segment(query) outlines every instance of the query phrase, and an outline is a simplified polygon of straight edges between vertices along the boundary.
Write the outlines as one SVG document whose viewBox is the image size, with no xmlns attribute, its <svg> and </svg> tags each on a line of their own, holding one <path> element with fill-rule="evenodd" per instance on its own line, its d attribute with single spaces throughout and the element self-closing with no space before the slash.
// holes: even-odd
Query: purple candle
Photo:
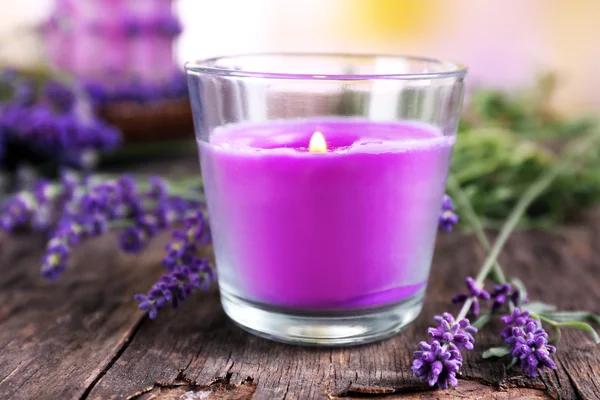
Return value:
<svg viewBox="0 0 600 400">
<path fill-rule="evenodd" d="M 436 128 L 416 123 L 375 123 L 362 120 L 326 119 L 297 122 L 292 121 L 226 128 L 215 132 L 210 143 L 200 142 L 201 158 L 221 287 L 231 294 L 253 302 L 302 309 L 350 309 L 398 302 L 424 289 L 428 275 L 453 138 L 443 136 Z M 309 142 L 316 131 L 323 135 L 326 145 L 319 153 L 309 147 Z"/>
<path fill-rule="evenodd" d="M 331 345 L 364 343 L 388 337 L 416 318 L 422 307 L 463 92 L 464 66 L 423 58 L 379 56 L 268 54 L 224 57 L 186 65 L 191 105 L 193 111 L 223 309 L 242 328 L 268 338 L 290 342 Z"/>
</svg>

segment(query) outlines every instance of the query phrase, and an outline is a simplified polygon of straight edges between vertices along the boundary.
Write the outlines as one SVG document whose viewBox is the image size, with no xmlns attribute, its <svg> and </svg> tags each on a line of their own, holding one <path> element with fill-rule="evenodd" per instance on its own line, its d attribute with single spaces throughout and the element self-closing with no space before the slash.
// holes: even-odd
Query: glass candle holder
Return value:
<svg viewBox="0 0 600 400">
<path fill-rule="evenodd" d="M 287 342 L 330 345 L 356 344 L 378 340 L 394 334 L 417 317 L 421 309 L 429 274 L 445 185 L 463 98 L 466 68 L 458 64 L 425 58 L 388 56 L 283 54 L 259 54 L 218 58 L 185 64 L 211 227 L 221 299 L 224 310 L 241 327 L 260 336 Z"/>
</svg>

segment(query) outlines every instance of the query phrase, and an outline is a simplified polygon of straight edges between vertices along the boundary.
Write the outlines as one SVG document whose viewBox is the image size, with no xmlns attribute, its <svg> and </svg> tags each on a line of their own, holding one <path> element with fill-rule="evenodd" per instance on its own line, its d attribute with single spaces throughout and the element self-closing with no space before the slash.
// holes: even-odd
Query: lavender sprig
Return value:
<svg viewBox="0 0 600 400">
<path fill-rule="evenodd" d="M 84 178 L 66 173 L 58 184 L 42 180 L 36 183 L 31 190 L 22 191 L 6 201 L 0 214 L 0 225 L 4 230 L 12 231 L 18 228 L 28 227 L 40 231 L 49 231 L 56 221 L 56 225 L 50 237 L 42 264 L 42 275 L 47 278 L 55 279 L 65 270 L 70 251 L 84 239 L 103 234 L 111 226 L 116 225 L 130 227 L 122 234 L 121 243 L 124 250 L 139 250 L 149 238 L 164 230 L 184 221 L 186 217 L 192 215 L 197 219 L 197 215 L 203 207 L 203 203 L 192 198 L 200 194 L 184 195 L 173 192 L 163 180 L 158 178 L 151 178 L 146 182 L 138 183 L 132 178 L 126 175 L 115 179 L 96 176 Z M 132 248 L 130 239 L 132 230 L 144 238 Z M 203 239 L 207 234 L 202 219 L 203 233 Z"/>
<path fill-rule="evenodd" d="M 485 290 L 481 284 L 476 283 L 472 277 L 466 277 L 466 284 L 468 293 L 459 293 L 453 296 L 452 303 L 457 304 L 463 304 L 469 300 L 470 302 L 470 307 L 468 311 L 470 313 L 475 317 L 479 316 L 480 312 L 480 301 L 488 301 L 491 297 L 490 293 Z"/>
<path fill-rule="evenodd" d="M 446 389 L 450 386 L 457 386 L 458 382 L 456 376 L 462 365 L 463 359 L 461 353 L 453 344 L 445 345 L 441 345 L 436 339 L 428 343 L 424 341 L 420 343 L 421 350 L 415 351 L 414 355 L 415 357 L 411 368 L 413 372 L 420 380 L 425 381 L 431 386 L 437 385 L 442 389 Z"/>
<path fill-rule="evenodd" d="M 159 310 L 171 305 L 175 308 L 195 290 L 206 290 L 212 282 L 216 281 L 216 275 L 214 270 L 205 259 L 200 258 L 196 254 L 199 244 L 205 244 L 208 240 L 206 223 L 203 216 L 202 211 L 197 211 L 185 219 L 186 229 L 175 231 L 173 235 L 174 241 L 168 244 L 166 248 L 167 254 L 162 261 L 168 272 L 153 286 L 147 294 L 138 294 L 134 297 L 139 303 L 140 310 L 146 311 L 151 319 L 155 319 Z"/>
<path fill-rule="evenodd" d="M 476 279 L 467 278 L 467 284 L 470 294 L 464 298 L 463 304 L 457 319 L 461 319 L 468 314 L 471 310 L 474 303 L 481 299 L 483 288 L 483 283 L 493 269 L 500 270 L 496 260 L 499 254 L 527 207 L 552 181 L 559 171 L 555 168 L 545 174 L 532 184 L 523 195 L 513 210 L 507 221 L 503 226 L 497 239 L 490 251 Z M 487 239 L 481 230 L 479 237 L 482 242 L 487 243 Z M 504 279 L 503 274 L 496 273 L 496 278 Z M 483 296 L 489 298 L 489 293 Z M 532 364 L 527 364 L 526 368 Z M 482 241 L 481 237 L 485 238 Z M 530 369 L 525 372 L 530 372 Z"/>
<path fill-rule="evenodd" d="M 141 310 L 148 312 L 150 318 L 156 318 L 158 310 L 169 305 L 176 307 L 195 290 L 205 290 L 217 277 L 208 261 L 196 255 L 200 245 L 211 242 L 208 225 L 204 217 L 204 204 L 198 200 L 200 193 L 190 193 L 188 189 L 173 187 L 161 178 L 151 177 L 145 182 L 139 182 L 127 175 L 113 179 L 99 176 L 82 177 L 71 173 L 65 173 L 57 184 L 42 180 L 34 184 L 33 188 L 16 194 L 5 203 L 0 219 L 2 227 L 9 232 L 23 226 L 47 232 L 57 219 L 56 226 L 50 237 L 42 262 L 41 275 L 49 279 L 55 279 L 66 270 L 71 250 L 85 239 L 103 234 L 111 226 L 126 226 L 120 238 L 121 249 L 128 252 L 137 252 L 157 233 L 183 222 L 186 229 L 173 231 L 173 241 L 167 245 L 166 255 L 163 260 L 167 273 L 152 287 L 147 295 L 140 294 L 135 296 Z"/>
<path fill-rule="evenodd" d="M 512 304 L 517 305 L 520 303 L 520 296 L 518 290 L 513 292 L 512 289 L 512 285 L 506 282 L 499 285 L 494 285 L 494 289 L 491 293 L 491 297 L 493 301 L 491 312 L 495 313 L 502 309 L 506 305 L 512 302 Z"/>
<path fill-rule="evenodd" d="M 477 331 L 476 327 L 471 326 L 469 320 L 464 318 L 457 322 L 450 313 L 445 313 L 441 316 L 437 316 L 433 319 L 438 323 L 437 327 L 428 329 L 428 333 L 431 338 L 430 343 L 424 342 L 420 343 L 421 350 L 414 352 L 414 359 L 411 369 L 420 380 L 425 381 L 431 386 L 437 385 L 444 390 L 449 386 L 456 386 L 458 382 L 456 376 L 460 369 L 463 360 L 461 350 L 472 350 L 475 341 L 473 336 Z"/>
<path fill-rule="evenodd" d="M 491 249 L 481 225 L 473 211 L 468 217 L 471 221 L 477 237 L 485 249 L 489 249 L 489 253 L 476 278 L 467 280 L 470 295 L 466 296 L 456 320 L 461 321 L 469 312 L 474 302 L 481 299 L 484 281 L 491 275 L 499 285 L 504 285 L 506 281 L 497 260 L 500 252 L 520 219 L 530 204 L 549 186 L 559 173 L 571 163 L 572 159 L 583 153 L 591 144 L 597 140 L 600 134 L 593 134 L 585 137 L 568 148 L 563 159 L 541 176 L 524 192 L 501 229 L 497 239 Z M 515 307 L 512 316 L 505 318 L 506 327 L 503 331 L 503 337 L 512 348 L 506 352 L 501 350 L 496 354 L 501 355 L 509 353 L 521 360 L 521 367 L 529 376 L 535 376 L 539 368 L 554 368 L 555 364 L 550 357 L 557 350 L 548 344 L 548 336 L 539 323 L 535 320 L 529 320 L 529 315 Z M 412 369 L 414 374 L 422 380 L 426 380 L 430 386 L 437 385 L 442 388 L 457 384 L 456 376 L 462 365 L 462 357 L 458 348 L 451 338 L 454 333 L 446 331 L 452 326 L 448 321 L 453 319 L 449 316 L 437 320 L 446 322 L 447 326 L 429 329 L 433 337 L 446 337 L 447 343 L 443 345 L 435 339 L 429 344 L 422 342 L 420 351 L 416 351 Z M 512 309 L 514 306 L 512 295 L 510 301 L 506 297 L 508 286 L 500 286 L 494 290 L 496 304 L 507 302 Z M 600 338 L 590 326 L 580 321 L 569 321 L 567 325 L 588 330 L 599 343 Z M 460 194 L 459 200 L 466 205 L 466 209 L 472 211 L 469 201 L 460 190 L 452 176 L 448 182 Z M 543 321 L 550 323 L 557 328 L 564 325 L 544 316 Z M 469 345 L 473 345 L 474 340 L 468 340 Z"/>
<path fill-rule="evenodd" d="M 556 365 L 550 356 L 556 353 L 556 348 L 548 344 L 548 335 L 539 322 L 530 317 L 529 313 L 515 308 L 512 314 L 502 317 L 502 322 L 506 325 L 501 334 L 510 348 L 510 354 L 521 362 L 521 367 L 529 377 L 536 377 L 538 369 L 554 369 Z"/>
<path fill-rule="evenodd" d="M 452 315 L 448 313 L 445 313 L 441 316 L 435 316 L 434 319 L 439 325 L 435 328 L 429 328 L 428 333 L 431 338 L 443 344 L 452 344 L 459 350 L 464 349 L 471 350 L 473 349 L 474 339 L 473 335 L 477 333 L 477 329 L 471 325 L 468 319 L 464 318 L 457 322 Z"/>
</svg>

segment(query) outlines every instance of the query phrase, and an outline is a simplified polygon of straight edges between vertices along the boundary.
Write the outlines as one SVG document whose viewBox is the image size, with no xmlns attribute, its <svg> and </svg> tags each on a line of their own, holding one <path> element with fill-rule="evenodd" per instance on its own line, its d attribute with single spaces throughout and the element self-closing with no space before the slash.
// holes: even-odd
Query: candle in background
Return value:
<svg viewBox="0 0 600 400">
<path fill-rule="evenodd" d="M 260 55 L 223 58 L 187 65 L 190 94 L 193 109 L 223 307 L 229 316 L 247 330 L 278 340 L 318 344 L 353 344 L 376 340 L 391 335 L 415 318 L 420 310 L 429 273 L 442 199 L 463 93 L 464 68 L 456 64 L 418 58 L 327 55 Z"/>
</svg>

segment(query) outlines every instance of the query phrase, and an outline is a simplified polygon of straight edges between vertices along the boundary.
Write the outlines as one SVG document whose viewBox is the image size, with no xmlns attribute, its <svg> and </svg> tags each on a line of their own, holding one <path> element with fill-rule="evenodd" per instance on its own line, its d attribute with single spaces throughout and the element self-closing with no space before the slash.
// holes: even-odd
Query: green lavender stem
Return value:
<svg viewBox="0 0 600 400">
<path fill-rule="evenodd" d="M 472 228 L 474 233 L 484 250 L 490 251 L 491 246 L 484 231 L 483 226 L 464 191 L 460 187 L 457 180 L 453 174 L 448 177 L 447 186 L 453 199 L 456 201 L 461 214 L 469 223 Z M 506 282 L 506 279 L 499 263 L 496 260 L 493 265 L 492 273 L 494 280 L 497 284 L 502 284 Z"/>
<path fill-rule="evenodd" d="M 574 142 L 563 151 L 563 157 L 551 168 L 534 181 L 522 195 L 504 224 L 480 271 L 475 280 L 476 284 L 481 285 L 491 272 L 503 247 L 522 216 L 532 202 L 551 184 L 553 180 L 575 160 L 593 145 L 600 135 L 600 132 L 596 132 Z M 463 305 L 456 319 L 460 320 L 466 316 L 474 300 L 470 297 Z"/>
</svg>

